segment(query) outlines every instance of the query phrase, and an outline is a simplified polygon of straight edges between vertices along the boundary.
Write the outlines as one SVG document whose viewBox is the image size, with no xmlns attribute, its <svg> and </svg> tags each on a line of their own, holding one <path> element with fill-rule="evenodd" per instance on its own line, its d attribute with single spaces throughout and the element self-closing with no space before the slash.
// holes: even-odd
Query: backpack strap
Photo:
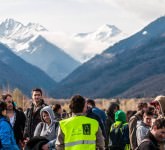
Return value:
<svg viewBox="0 0 165 150">
<path fill-rule="evenodd" d="M 59 126 L 59 122 L 57 120 L 55 123 L 55 132 Z"/>
</svg>

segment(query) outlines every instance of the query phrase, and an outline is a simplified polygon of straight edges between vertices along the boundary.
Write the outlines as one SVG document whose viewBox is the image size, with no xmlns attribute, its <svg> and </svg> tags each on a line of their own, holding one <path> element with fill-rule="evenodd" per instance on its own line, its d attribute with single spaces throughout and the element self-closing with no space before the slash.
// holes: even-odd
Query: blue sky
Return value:
<svg viewBox="0 0 165 150">
<path fill-rule="evenodd" d="M 112 24 L 116 26 L 125 32 L 129 33 L 133 33 L 137 31 L 155 19 L 165 14 L 165 0 L 105 0 L 0 0 L 0 15 L 1 13 L 0 21 L 1 21 L 7 18 L 12 18 L 25 24 L 32 22 L 41 24 L 45 27 L 50 31 L 54 31 L 70 33 L 87 32 L 93 31 L 104 24 Z"/>
</svg>

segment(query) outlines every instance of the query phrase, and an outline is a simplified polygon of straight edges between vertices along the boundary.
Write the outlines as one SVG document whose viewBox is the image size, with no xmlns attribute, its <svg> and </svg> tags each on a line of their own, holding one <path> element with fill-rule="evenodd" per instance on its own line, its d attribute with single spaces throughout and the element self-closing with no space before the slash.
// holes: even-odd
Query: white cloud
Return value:
<svg viewBox="0 0 165 150">
<path fill-rule="evenodd" d="M 10 18 L 14 18 L 24 23 L 33 22 L 39 23 L 49 29 L 47 30 L 57 31 L 61 31 L 71 33 L 84 32 L 88 32 L 93 30 L 99 27 L 103 24 L 113 24 L 115 25 L 124 31 L 132 33 L 137 31 L 149 23 L 153 20 L 165 14 L 165 0 L 145 0 L 147 1 L 141 0 L 0 0 L 0 9 L 1 19 Z"/>
</svg>

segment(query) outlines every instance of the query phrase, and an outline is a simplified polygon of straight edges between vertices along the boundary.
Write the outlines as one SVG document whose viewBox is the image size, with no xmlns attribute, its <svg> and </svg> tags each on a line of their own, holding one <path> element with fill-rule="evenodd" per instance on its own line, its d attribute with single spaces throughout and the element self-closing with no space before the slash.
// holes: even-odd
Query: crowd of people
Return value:
<svg viewBox="0 0 165 150">
<path fill-rule="evenodd" d="M 0 104 L 0 150 L 165 150 L 165 96 L 161 95 L 156 97 L 153 101 L 147 103 L 143 102 L 138 103 L 137 110 L 124 112 L 124 111 L 120 109 L 120 105 L 116 102 L 111 102 L 107 110 L 103 110 L 97 107 L 94 99 L 87 99 L 80 95 L 74 95 L 70 100 L 69 108 L 71 112 L 67 113 L 59 103 L 51 106 L 47 105 L 42 97 L 42 91 L 39 87 L 32 90 L 32 102 L 29 108 L 28 107 L 24 113 L 22 109 L 18 109 L 12 98 L 12 95 L 8 94 L 3 95 Z"/>
</svg>

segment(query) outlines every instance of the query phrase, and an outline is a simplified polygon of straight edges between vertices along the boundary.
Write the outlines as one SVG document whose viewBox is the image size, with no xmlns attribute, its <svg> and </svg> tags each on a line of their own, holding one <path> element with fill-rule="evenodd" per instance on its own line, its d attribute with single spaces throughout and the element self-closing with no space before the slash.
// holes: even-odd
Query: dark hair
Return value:
<svg viewBox="0 0 165 150">
<path fill-rule="evenodd" d="M 126 119 L 128 123 L 130 119 L 134 114 L 136 114 L 137 111 L 133 110 L 128 110 L 126 113 Z"/>
<path fill-rule="evenodd" d="M 152 112 L 156 111 L 155 110 L 155 108 L 151 106 L 149 106 L 148 109 Z"/>
<path fill-rule="evenodd" d="M 3 100 L 6 100 L 8 96 L 12 98 L 12 95 L 8 93 L 3 96 Z"/>
<path fill-rule="evenodd" d="M 2 115 L 2 111 L 7 110 L 7 105 L 4 101 L 0 101 L 0 116 L 4 116 Z"/>
<path fill-rule="evenodd" d="M 43 145 L 47 144 L 49 141 L 49 140 L 44 137 L 38 136 L 34 136 L 36 137 L 31 138 L 27 143 L 25 147 L 25 150 L 41 150 Z"/>
<path fill-rule="evenodd" d="M 83 109 L 85 104 L 85 100 L 82 96 L 78 95 L 76 95 L 72 97 L 70 103 L 69 107 L 71 110 L 71 112 L 75 113 L 79 113 L 83 112 Z"/>
<path fill-rule="evenodd" d="M 117 108 L 118 111 L 120 109 L 119 104 L 115 102 L 111 102 L 107 110 L 107 114 L 109 118 L 110 117 L 114 122 L 115 118 L 115 114 L 114 110 Z"/>
<path fill-rule="evenodd" d="M 4 95 L 3 94 L 3 99 L 6 103 L 7 96 L 8 97 L 12 98 L 12 95 L 8 93 Z M 14 111 L 16 108 L 16 106 L 13 100 L 11 99 Z"/>
<path fill-rule="evenodd" d="M 22 107 L 19 107 L 16 109 L 20 111 L 23 112 L 23 108 Z"/>
<path fill-rule="evenodd" d="M 161 119 L 156 119 L 154 123 L 153 122 L 153 126 L 156 126 L 158 128 L 156 129 L 161 129 L 165 128 L 165 118 L 159 118 Z"/>
<path fill-rule="evenodd" d="M 92 99 L 88 99 L 87 102 L 87 104 L 91 104 L 93 108 L 94 106 L 95 108 L 95 101 Z"/>
<path fill-rule="evenodd" d="M 34 91 L 39 92 L 41 93 L 41 97 L 42 95 L 42 90 L 39 88 L 36 88 L 32 89 L 32 94 Z"/>
<path fill-rule="evenodd" d="M 148 106 L 149 105 L 145 102 L 139 102 L 137 107 L 138 109 L 138 111 L 143 110 L 143 108 Z"/>
<path fill-rule="evenodd" d="M 147 108 L 144 112 L 143 110 L 143 117 L 145 113 L 147 116 L 153 116 L 154 115 L 152 111 L 151 110 Z"/>
<path fill-rule="evenodd" d="M 54 106 L 52 107 L 54 112 L 58 112 L 59 109 L 61 109 L 61 105 L 59 104 L 54 104 L 56 105 L 52 105 Z"/>
</svg>

